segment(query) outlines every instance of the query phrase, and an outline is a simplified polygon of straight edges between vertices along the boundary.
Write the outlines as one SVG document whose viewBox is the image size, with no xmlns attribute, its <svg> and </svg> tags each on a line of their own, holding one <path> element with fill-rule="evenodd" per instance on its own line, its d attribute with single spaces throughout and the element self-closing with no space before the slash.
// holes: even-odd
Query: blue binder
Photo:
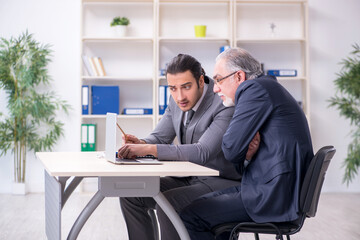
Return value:
<svg viewBox="0 0 360 240">
<path fill-rule="evenodd" d="M 158 102 L 159 100 L 159 114 L 162 115 L 165 113 L 165 109 L 166 109 L 168 103 L 167 102 L 167 93 L 168 89 L 166 88 L 169 86 L 160 85 L 159 88 L 159 97 Z"/>
<path fill-rule="evenodd" d="M 87 85 L 83 85 L 82 88 L 82 114 L 85 115 L 89 114 L 89 86 Z"/>
<path fill-rule="evenodd" d="M 124 107 L 123 114 L 128 115 L 151 115 L 153 112 L 152 108 L 125 108 Z"/>
<path fill-rule="evenodd" d="M 297 75 L 297 70 L 293 69 L 272 69 L 267 71 L 267 74 L 272 76 L 287 77 L 296 77 Z"/>
<path fill-rule="evenodd" d="M 119 86 L 95 86 L 95 85 L 91 87 L 92 91 L 92 114 L 105 114 L 108 112 L 119 114 Z"/>
</svg>

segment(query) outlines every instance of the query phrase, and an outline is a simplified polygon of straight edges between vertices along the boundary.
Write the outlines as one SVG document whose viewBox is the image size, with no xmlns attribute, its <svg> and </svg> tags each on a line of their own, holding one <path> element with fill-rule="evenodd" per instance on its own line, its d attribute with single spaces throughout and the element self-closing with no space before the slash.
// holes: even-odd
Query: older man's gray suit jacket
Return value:
<svg viewBox="0 0 360 240">
<path fill-rule="evenodd" d="M 221 149 L 222 138 L 230 122 L 234 111 L 233 107 L 227 108 L 223 106 L 222 101 L 213 91 L 213 83 L 211 80 L 208 86 L 207 91 L 199 107 L 190 122 L 186 133 L 186 144 L 177 145 L 171 144 L 176 136 L 180 141 L 181 137 L 180 126 L 184 112 L 180 109 L 172 98 L 162 118 L 153 132 L 148 137 L 143 140 L 150 144 L 157 144 L 158 160 L 185 160 L 220 171 L 220 176 L 227 179 L 240 180 L 241 176 L 235 169 L 234 165 L 225 159 Z"/>
</svg>

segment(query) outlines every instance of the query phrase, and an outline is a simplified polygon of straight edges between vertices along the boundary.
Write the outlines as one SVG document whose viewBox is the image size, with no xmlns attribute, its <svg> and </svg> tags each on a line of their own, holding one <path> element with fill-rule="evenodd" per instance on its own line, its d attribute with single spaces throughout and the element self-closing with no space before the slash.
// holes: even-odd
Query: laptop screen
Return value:
<svg viewBox="0 0 360 240">
<path fill-rule="evenodd" d="M 105 156 L 106 160 L 113 162 L 117 161 L 116 160 L 116 150 L 117 152 L 116 145 L 116 126 L 117 114 L 113 113 L 107 113 L 106 116 L 106 124 L 105 143 Z"/>
<path fill-rule="evenodd" d="M 116 151 L 117 153 L 116 144 L 116 137 L 117 127 L 116 123 L 117 119 L 117 114 L 113 113 L 108 113 L 107 112 L 106 117 L 105 148 L 105 158 L 106 160 L 116 164 L 162 164 L 161 162 L 155 159 L 148 158 L 136 159 L 122 159 L 116 158 Z"/>
</svg>

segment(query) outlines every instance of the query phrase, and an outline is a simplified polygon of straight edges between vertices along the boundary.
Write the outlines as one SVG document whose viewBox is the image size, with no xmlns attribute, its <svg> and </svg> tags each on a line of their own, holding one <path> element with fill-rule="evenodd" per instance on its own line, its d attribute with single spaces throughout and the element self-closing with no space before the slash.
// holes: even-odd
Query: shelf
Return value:
<svg viewBox="0 0 360 240">
<path fill-rule="evenodd" d="M 121 115 L 121 114 L 116 117 L 119 119 L 153 119 L 153 115 Z M 93 115 L 89 114 L 91 115 L 82 115 L 82 118 L 85 119 L 105 119 L 106 117 L 106 115 Z"/>
<path fill-rule="evenodd" d="M 113 76 L 82 76 L 82 79 L 85 80 L 105 80 L 122 81 L 152 81 L 152 78 L 133 77 Z"/>
<path fill-rule="evenodd" d="M 136 41 L 137 42 L 150 42 L 150 44 L 153 40 L 153 38 L 151 37 L 97 37 L 85 36 L 81 39 L 85 42 L 132 42 Z"/>
<path fill-rule="evenodd" d="M 180 0 L 182 1 L 176 0 L 159 0 L 159 3 L 180 3 L 178 2 L 185 3 L 228 3 L 232 1 L 233 0 Z"/>
<path fill-rule="evenodd" d="M 205 39 L 219 41 L 227 40 L 231 38 L 231 17 L 230 19 L 231 11 L 232 1 L 159 1 L 158 18 L 158 35 L 160 40 L 165 39 L 167 40 L 202 41 L 198 39 Z M 197 25 L 204 25 L 207 27 L 206 32 L 206 38 L 195 38 L 195 33 L 194 26 Z"/>
<path fill-rule="evenodd" d="M 106 41 L 102 42 L 96 41 L 87 41 L 82 43 L 83 55 L 90 57 L 91 56 L 96 56 L 101 57 L 105 71 L 107 76 L 121 77 L 121 79 L 131 78 L 129 79 L 141 78 L 139 79 L 148 78 L 153 75 L 154 67 L 153 69 L 154 59 L 154 45 L 151 41 L 146 42 L 126 41 L 127 42 L 115 41 Z M 141 57 L 134 54 L 134 48 L 141 53 Z M 86 76 L 86 73 L 82 74 Z"/>
<path fill-rule="evenodd" d="M 153 0 L 83 0 L 83 3 L 86 4 L 102 4 L 107 3 L 111 4 L 124 3 L 153 3 Z"/>
<path fill-rule="evenodd" d="M 242 39 L 240 38 L 235 41 L 238 43 L 255 43 L 253 44 L 260 43 L 267 43 L 271 44 L 276 43 L 284 43 L 301 42 L 305 42 L 305 38 L 273 38 L 255 39 L 257 38 L 249 39 Z"/>
<path fill-rule="evenodd" d="M 236 3 L 249 3 L 266 4 L 294 4 L 305 3 L 308 1 L 306 0 L 237 0 Z"/>
<path fill-rule="evenodd" d="M 304 7 L 300 3 L 299 1 L 240 1 L 236 3 L 235 9 L 236 11 L 235 15 L 236 21 L 235 25 L 236 33 L 235 37 L 239 40 L 256 41 L 262 41 L 264 38 L 266 41 L 273 42 L 267 39 L 278 39 L 278 41 L 305 41 L 306 32 Z"/>
<path fill-rule="evenodd" d="M 304 81 L 307 79 L 304 77 L 276 77 L 278 81 Z"/>
<path fill-rule="evenodd" d="M 229 38 L 215 37 L 185 37 L 181 38 L 177 37 L 159 37 L 159 41 L 178 42 L 199 42 L 206 41 L 223 42 L 230 42 L 230 40 Z"/>
<path fill-rule="evenodd" d="M 154 35 L 154 7 L 155 3 L 152 1 L 110 1 L 99 1 L 83 2 L 82 31 L 82 37 L 86 39 L 88 38 L 98 40 L 98 39 L 108 41 L 110 40 L 115 41 L 119 40 L 123 41 L 139 41 L 137 40 L 146 41 L 151 41 Z M 122 16 L 126 17 L 131 21 L 127 28 L 127 37 L 123 38 L 116 34 L 115 28 L 110 26 L 110 24 L 115 16 Z"/>
</svg>

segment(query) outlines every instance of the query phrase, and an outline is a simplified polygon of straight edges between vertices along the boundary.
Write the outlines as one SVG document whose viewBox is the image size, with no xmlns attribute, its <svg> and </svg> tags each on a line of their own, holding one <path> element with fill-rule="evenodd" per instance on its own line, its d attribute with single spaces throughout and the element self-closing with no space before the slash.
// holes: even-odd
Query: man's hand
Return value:
<svg viewBox="0 0 360 240">
<path fill-rule="evenodd" d="M 137 138 L 136 136 L 128 134 L 124 135 L 126 136 L 122 135 L 123 144 L 146 144 L 146 142 Z"/>
<path fill-rule="evenodd" d="M 258 149 L 260 144 L 260 136 L 259 132 L 257 132 L 251 142 L 250 142 L 248 150 L 246 156 L 246 160 L 251 160 L 253 156 L 254 156 Z"/>
<path fill-rule="evenodd" d="M 156 145 L 152 144 L 124 144 L 118 151 L 118 157 L 121 158 L 135 158 L 138 156 L 152 155 L 156 157 L 157 157 L 157 149 Z"/>
</svg>

